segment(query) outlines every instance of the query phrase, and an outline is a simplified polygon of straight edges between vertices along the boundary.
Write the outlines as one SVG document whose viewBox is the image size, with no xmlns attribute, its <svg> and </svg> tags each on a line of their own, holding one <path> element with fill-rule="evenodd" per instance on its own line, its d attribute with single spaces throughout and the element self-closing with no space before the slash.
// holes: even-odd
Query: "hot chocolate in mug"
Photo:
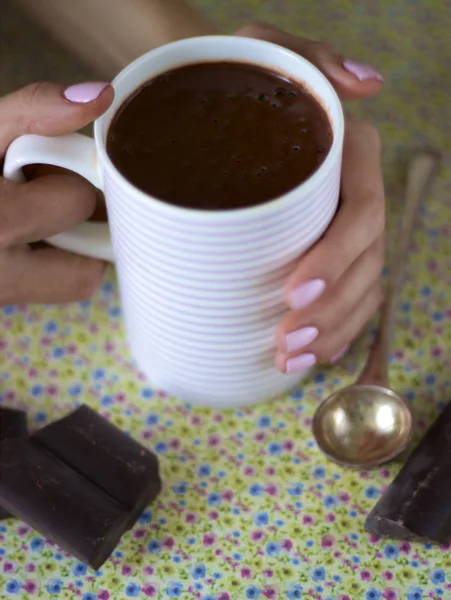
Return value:
<svg viewBox="0 0 451 600">
<path fill-rule="evenodd" d="M 66 250 L 115 262 L 128 341 L 137 364 L 153 385 L 185 401 L 217 407 L 237 407 L 272 399 L 290 391 L 306 374 L 281 375 L 274 366 L 275 326 L 288 310 L 283 298 L 284 285 L 300 258 L 324 233 L 334 216 L 338 203 L 344 127 L 342 108 L 333 87 L 315 67 L 293 52 L 267 42 L 239 37 L 215 36 L 182 40 L 153 50 L 130 64 L 114 79 L 115 99 L 109 110 L 95 122 L 93 139 L 77 134 L 48 138 L 29 134 L 14 141 L 7 152 L 4 176 L 15 181 L 23 181 L 22 167 L 28 164 L 51 164 L 75 171 L 104 192 L 110 224 L 88 222 L 51 238 L 48 242 Z M 282 196 L 259 205 L 226 211 L 204 211 L 169 204 L 145 194 L 124 178 L 110 161 L 105 149 L 108 130 L 113 117 L 126 99 L 145 82 L 165 72 L 184 65 L 208 61 L 254 64 L 278 73 L 305 86 L 326 109 L 333 131 L 333 142 L 325 161 L 310 178 Z"/>
</svg>

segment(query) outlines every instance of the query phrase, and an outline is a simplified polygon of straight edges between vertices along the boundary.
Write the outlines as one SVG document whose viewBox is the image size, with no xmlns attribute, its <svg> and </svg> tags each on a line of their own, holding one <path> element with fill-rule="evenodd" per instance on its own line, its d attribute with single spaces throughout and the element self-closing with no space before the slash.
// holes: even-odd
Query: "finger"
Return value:
<svg viewBox="0 0 451 600">
<path fill-rule="evenodd" d="M 340 97 L 345 100 L 369 98 L 377 94 L 383 87 L 383 77 L 371 66 L 347 59 L 328 44 L 310 40 L 291 35 L 271 25 L 265 24 L 251 24 L 239 30 L 236 35 L 261 39 L 278 44 L 299 54 L 317 67 L 331 81 Z"/>
<path fill-rule="evenodd" d="M 75 175 L 47 175 L 33 180 L 25 184 L 18 184 L 0 178 L 1 217 L 0 222 L 0 249 L 45 239 L 89 218 L 96 206 L 96 193 L 93 187 L 85 180 Z"/>
<path fill-rule="evenodd" d="M 28 303 L 65 303 L 85 300 L 91 297 L 102 281 L 106 265 L 101 261 L 84 257 L 53 248 L 33 250 L 20 248 L 0 254 L 0 305 Z"/>
<path fill-rule="evenodd" d="M 30 85 L 10 94 L 0 98 L 0 157 L 5 153 L 7 148 L 12 141 L 21 135 L 30 133 L 48 136 L 55 136 L 78 130 L 95 120 L 107 110 L 113 101 L 114 89 L 107 83 L 90 83 L 80 84 L 66 88 L 61 85 L 43 82 Z"/>
<path fill-rule="evenodd" d="M 380 165 L 380 141 L 376 130 L 368 123 L 355 119 L 347 119 L 343 158 L 341 192 L 341 204 L 335 218 L 323 237 L 300 261 L 298 267 L 289 279 L 286 288 L 286 299 L 289 306 L 296 311 L 302 309 L 315 301 L 343 275 L 354 261 L 378 238 L 383 234 L 385 223 L 385 200 L 382 175 Z"/>
<path fill-rule="evenodd" d="M 276 331 L 276 344 L 279 350 L 286 353 L 300 352 L 308 348 L 313 341 L 329 334 L 339 328 L 348 315 L 357 308 L 363 297 L 379 282 L 384 262 L 384 239 L 382 235 L 355 261 L 341 279 L 316 302 L 309 308 L 303 310 L 290 312 L 279 324 Z"/>
<path fill-rule="evenodd" d="M 338 360 L 343 350 L 353 342 L 361 332 L 371 317 L 379 308 L 383 299 L 380 285 L 376 284 L 368 292 L 361 301 L 336 330 L 331 332 L 326 336 L 319 338 L 310 345 L 306 351 L 300 354 L 288 354 L 277 351 L 275 360 L 277 369 L 283 373 L 291 373 L 300 372 L 309 368 L 315 364 L 323 364 Z"/>
</svg>

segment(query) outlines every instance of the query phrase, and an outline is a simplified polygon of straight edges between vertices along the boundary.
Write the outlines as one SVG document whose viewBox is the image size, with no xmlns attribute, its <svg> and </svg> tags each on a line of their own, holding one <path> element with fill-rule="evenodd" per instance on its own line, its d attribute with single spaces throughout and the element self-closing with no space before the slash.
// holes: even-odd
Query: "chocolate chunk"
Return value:
<svg viewBox="0 0 451 600">
<path fill-rule="evenodd" d="M 83 562 L 95 569 L 99 568 L 115 548 L 127 527 L 128 512 L 109 496 L 89 481 L 30 438 L 6 439 L 1 444 L 0 467 L 0 504 L 6 509 Z"/>
<path fill-rule="evenodd" d="M 365 529 L 377 535 L 399 540 L 414 541 L 427 541 L 445 544 L 451 541 L 451 401 L 435 421 L 386 492 L 373 509 L 366 520 Z"/>
<path fill-rule="evenodd" d="M 11 408 L 0 406 L 0 442 L 5 439 L 21 437 L 29 435 L 27 426 L 26 413 L 23 411 Z M 0 521 L 13 516 L 0 506 Z"/>
<path fill-rule="evenodd" d="M 130 514 L 129 522 L 131 527 L 142 511 L 156 498 L 161 488 L 157 457 L 132 438 L 87 406 L 81 406 L 71 414 L 42 428 L 32 436 L 66 464 L 77 471 L 129 510 Z"/>
</svg>

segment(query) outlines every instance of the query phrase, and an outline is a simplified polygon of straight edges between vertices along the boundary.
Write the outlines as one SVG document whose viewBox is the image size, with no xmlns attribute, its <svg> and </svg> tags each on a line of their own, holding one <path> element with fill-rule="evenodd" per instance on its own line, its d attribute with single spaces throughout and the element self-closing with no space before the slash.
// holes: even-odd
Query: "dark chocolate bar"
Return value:
<svg viewBox="0 0 451 600">
<path fill-rule="evenodd" d="M 0 406 L 0 441 L 6 439 L 27 436 L 28 432 L 26 414 L 24 411 L 2 406 Z"/>
<path fill-rule="evenodd" d="M 33 434 L 33 438 L 68 465 L 85 477 L 130 511 L 130 527 L 134 524 L 141 512 L 156 498 L 161 488 L 157 457 L 132 438 L 87 406 L 81 406 L 69 415 L 44 427 Z"/>
<path fill-rule="evenodd" d="M 0 504 L 46 537 L 60 546 L 84 563 L 95 569 L 99 568 L 115 548 L 127 527 L 129 513 L 113 499 L 89 481 L 30 438 L 7 439 L 1 442 L 0 465 Z"/>
<path fill-rule="evenodd" d="M 451 541 L 451 401 L 438 417 L 387 490 L 368 516 L 365 525 L 366 530 L 379 536 L 408 541 L 427 541 L 445 544 Z"/>
<path fill-rule="evenodd" d="M 0 406 L 0 442 L 5 439 L 26 436 L 28 435 L 26 413 L 23 411 L 11 408 Z M 0 506 L 0 520 L 12 517 L 12 515 Z"/>
</svg>

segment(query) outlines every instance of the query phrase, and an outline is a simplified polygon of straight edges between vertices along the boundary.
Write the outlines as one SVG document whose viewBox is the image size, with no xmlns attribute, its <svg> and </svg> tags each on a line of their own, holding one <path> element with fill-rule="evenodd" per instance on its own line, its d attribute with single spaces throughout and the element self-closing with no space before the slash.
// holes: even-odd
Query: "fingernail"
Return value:
<svg viewBox="0 0 451 600">
<path fill-rule="evenodd" d="M 314 327 L 306 327 L 287 334 L 286 339 L 286 348 L 287 352 L 294 352 L 300 350 L 312 342 L 316 339 L 319 333 L 318 329 Z"/>
<path fill-rule="evenodd" d="M 326 285 L 324 281 L 320 279 L 313 279 L 303 284 L 296 288 L 291 292 L 289 300 L 291 307 L 296 310 L 304 308 L 315 300 L 324 292 Z"/>
<path fill-rule="evenodd" d="M 375 79 L 382 82 L 384 81 L 383 76 L 379 73 L 372 67 L 369 65 L 356 62 L 351 60 L 347 60 L 343 62 L 344 68 L 349 72 L 355 76 L 359 81 L 367 81 L 365 80 Z"/>
<path fill-rule="evenodd" d="M 335 363 L 337 362 L 346 354 L 349 349 L 350 345 L 348 343 L 343 349 L 334 356 L 332 357 L 331 362 L 331 363 Z"/>
<path fill-rule="evenodd" d="M 311 367 L 316 364 L 316 356 L 310 353 L 308 354 L 302 354 L 298 356 L 288 359 L 286 365 L 286 373 L 295 373 L 307 370 Z"/>
<path fill-rule="evenodd" d="M 78 84 L 69 87 L 65 90 L 64 95 L 67 100 L 73 103 L 80 103 L 82 104 L 91 102 L 98 98 L 102 92 L 109 84 L 106 82 L 88 82 L 84 83 Z"/>
</svg>

